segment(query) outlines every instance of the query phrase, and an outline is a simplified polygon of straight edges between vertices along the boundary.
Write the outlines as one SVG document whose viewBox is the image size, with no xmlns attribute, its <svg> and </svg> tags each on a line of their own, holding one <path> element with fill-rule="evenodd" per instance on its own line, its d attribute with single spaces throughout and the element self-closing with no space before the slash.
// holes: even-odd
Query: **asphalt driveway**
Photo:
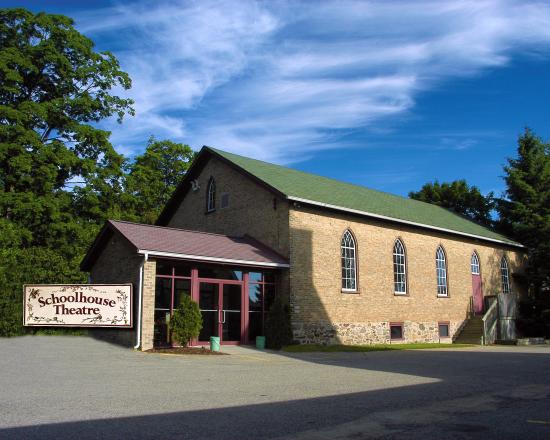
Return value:
<svg viewBox="0 0 550 440">
<path fill-rule="evenodd" d="M 314 439 L 420 438 L 470 439 L 515 438 L 550 439 L 550 347 L 492 347 L 467 349 L 356 353 L 280 354 L 234 348 L 229 356 L 177 356 L 139 353 L 85 337 L 35 337 L 0 339 L 0 439 L 121 439 L 125 438 L 140 439 L 252 439 L 275 438 Z"/>
</svg>

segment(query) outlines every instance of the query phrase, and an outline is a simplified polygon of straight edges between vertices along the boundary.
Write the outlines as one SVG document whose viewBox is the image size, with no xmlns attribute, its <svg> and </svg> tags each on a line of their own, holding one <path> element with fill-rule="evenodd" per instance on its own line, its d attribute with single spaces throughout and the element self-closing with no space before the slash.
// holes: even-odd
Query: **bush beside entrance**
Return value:
<svg viewBox="0 0 550 440">
<path fill-rule="evenodd" d="M 193 339 L 198 337 L 203 326 L 202 317 L 198 303 L 194 301 L 187 295 L 182 295 L 180 304 L 175 311 L 170 321 L 170 328 L 173 337 L 180 345 L 185 346 Z"/>
</svg>

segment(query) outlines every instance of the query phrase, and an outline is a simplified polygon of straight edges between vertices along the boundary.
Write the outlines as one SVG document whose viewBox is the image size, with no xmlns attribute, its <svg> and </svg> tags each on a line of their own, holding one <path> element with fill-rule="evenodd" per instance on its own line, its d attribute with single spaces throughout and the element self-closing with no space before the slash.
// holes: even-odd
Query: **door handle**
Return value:
<svg viewBox="0 0 550 440">
<path fill-rule="evenodd" d="M 226 312 L 227 311 L 223 310 L 223 321 L 220 323 L 225 324 L 226 322 Z"/>
</svg>

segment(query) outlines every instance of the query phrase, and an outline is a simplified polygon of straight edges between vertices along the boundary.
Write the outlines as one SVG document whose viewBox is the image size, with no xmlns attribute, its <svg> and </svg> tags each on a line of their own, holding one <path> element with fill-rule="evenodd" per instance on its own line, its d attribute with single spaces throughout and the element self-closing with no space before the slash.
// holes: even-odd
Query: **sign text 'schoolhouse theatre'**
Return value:
<svg viewBox="0 0 550 440">
<path fill-rule="evenodd" d="M 24 325 L 29 326 L 117 327 L 132 327 L 131 311 L 132 299 L 132 286 L 128 284 L 115 285 L 97 284 L 99 285 L 24 285 Z"/>
</svg>

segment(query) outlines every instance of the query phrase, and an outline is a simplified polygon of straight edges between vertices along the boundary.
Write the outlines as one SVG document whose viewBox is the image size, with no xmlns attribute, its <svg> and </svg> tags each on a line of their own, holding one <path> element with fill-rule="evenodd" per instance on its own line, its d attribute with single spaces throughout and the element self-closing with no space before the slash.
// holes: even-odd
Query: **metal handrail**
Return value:
<svg viewBox="0 0 550 440">
<path fill-rule="evenodd" d="M 469 317 L 473 317 L 475 315 L 474 306 L 474 299 L 472 295 L 469 299 L 468 309 L 468 313 L 467 311 Z"/>
<path fill-rule="evenodd" d="M 495 300 L 490 306 L 485 313 L 482 318 L 483 326 L 483 345 L 486 345 L 494 343 L 496 339 L 496 328 L 498 321 L 498 300 Z"/>
</svg>

